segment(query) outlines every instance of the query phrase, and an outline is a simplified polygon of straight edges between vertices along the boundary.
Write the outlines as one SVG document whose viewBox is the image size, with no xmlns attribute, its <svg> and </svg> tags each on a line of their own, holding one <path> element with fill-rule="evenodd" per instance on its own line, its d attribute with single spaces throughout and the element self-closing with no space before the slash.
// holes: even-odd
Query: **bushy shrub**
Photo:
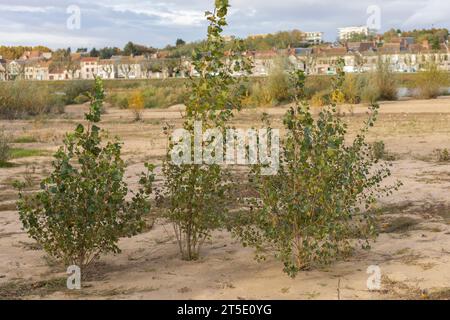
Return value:
<svg viewBox="0 0 450 320">
<path fill-rule="evenodd" d="M 89 97 L 88 96 L 84 94 L 80 94 L 79 96 L 75 98 L 73 102 L 77 104 L 83 104 L 89 101 Z"/>
<path fill-rule="evenodd" d="M 121 109 L 128 109 L 130 106 L 130 96 L 139 93 L 142 97 L 145 109 L 156 108 L 166 108 L 174 105 L 183 103 L 188 96 L 189 92 L 184 83 L 177 87 L 167 86 L 168 87 L 150 85 L 140 89 L 136 89 L 131 91 L 127 90 L 123 90 L 111 93 L 107 98 L 107 100 L 113 107 L 117 107 Z"/>
<path fill-rule="evenodd" d="M 362 75 L 358 75 L 358 86 L 361 90 L 360 94 L 361 100 L 362 102 L 371 104 L 372 103 L 376 103 L 380 98 L 380 94 L 378 88 L 374 85 L 373 80 L 374 77 L 373 74 L 366 74 Z"/>
<path fill-rule="evenodd" d="M 138 91 L 134 91 L 130 96 L 128 102 L 128 107 L 132 112 L 134 116 L 134 120 L 136 121 L 140 121 L 142 117 L 142 113 L 144 108 L 144 99 L 142 93 Z"/>
<path fill-rule="evenodd" d="M 259 196 L 252 202 L 251 211 L 246 214 L 247 224 L 241 224 L 234 228 L 235 233 L 245 245 L 255 246 L 259 255 L 272 251 L 284 263 L 284 271 L 293 277 L 301 270 L 309 268 L 319 263 L 327 263 L 343 254 L 347 254 L 354 247 L 354 240 L 358 239 L 365 248 L 369 245 L 369 239 L 376 235 L 375 220 L 375 212 L 372 206 L 379 196 L 390 194 L 398 185 L 390 187 L 380 187 L 381 182 L 391 174 L 387 164 L 378 164 L 374 158 L 365 137 L 368 130 L 376 120 L 378 105 L 371 105 L 371 114 L 365 125 L 353 141 L 346 141 L 347 127 L 336 110 L 336 104 L 323 108 L 316 119 L 310 111 L 304 92 L 305 75 L 300 71 L 294 74 L 298 97 L 296 106 L 289 109 L 284 118 L 287 135 L 282 142 L 279 172 L 274 176 L 261 176 L 261 166 L 256 166 L 250 176 Z M 341 90 L 338 86 L 334 90 Z"/>
<path fill-rule="evenodd" d="M 288 100 L 290 96 L 290 88 L 289 77 L 287 73 L 287 62 L 283 59 L 279 59 L 274 62 L 274 66 L 270 70 L 269 75 L 267 81 L 267 88 L 270 95 L 271 99 L 278 103 L 284 102 Z"/>
<path fill-rule="evenodd" d="M 68 104 L 74 104 L 78 103 L 76 99 L 81 96 L 86 96 L 86 93 L 93 93 L 94 88 L 94 84 L 95 85 L 93 81 L 83 80 L 79 80 L 75 81 L 68 81 L 64 89 L 65 99 L 65 103 Z"/>
<path fill-rule="evenodd" d="M 86 114 L 87 128 L 80 123 L 74 132 L 67 135 L 64 141 L 64 146 L 57 151 L 53 163 L 53 172 L 41 182 L 41 190 L 35 194 L 22 192 L 23 184 L 16 185 L 20 189 L 18 205 L 20 219 L 29 236 L 36 240 L 51 256 L 69 265 L 78 265 L 84 273 L 94 260 L 102 254 L 120 251 L 117 245 L 119 238 L 134 235 L 144 226 L 143 215 L 149 212 L 149 196 L 153 179 L 152 166 L 146 164 L 148 171 L 141 174 L 139 190 L 134 193 L 131 201 L 126 200 L 129 190 L 124 180 L 125 164 L 121 157 L 121 143 L 117 141 L 102 142 L 104 136 L 97 124 L 100 120 L 102 103 L 104 96 L 101 79 L 97 78 L 94 93 L 91 97 L 90 113 Z"/>
<path fill-rule="evenodd" d="M 326 105 L 327 105 L 330 100 L 330 94 L 329 90 L 324 90 L 326 91 L 320 91 L 314 94 L 311 99 L 311 105 L 314 107 L 322 107 Z"/>
<path fill-rule="evenodd" d="M 442 149 L 436 149 L 434 152 L 436 156 L 437 160 L 437 161 L 442 162 L 446 162 L 450 161 L 450 153 L 448 149 L 446 148 Z"/>
<path fill-rule="evenodd" d="M 359 80 L 360 75 L 350 74 L 346 74 L 346 75 L 342 90 L 345 97 L 346 102 L 352 104 L 359 104 L 361 101 L 361 89 L 360 85 L 361 83 Z"/>
<path fill-rule="evenodd" d="M 106 102 L 110 103 L 112 107 L 116 107 L 122 109 L 128 109 L 129 105 L 128 103 L 129 103 L 128 93 L 120 92 L 114 92 L 116 93 L 111 93 L 107 95 L 106 100 Z"/>
<path fill-rule="evenodd" d="M 378 93 L 378 100 L 385 100 L 389 101 L 398 99 L 397 94 L 397 85 L 394 74 L 390 69 L 390 63 L 383 61 L 380 56 L 378 60 L 376 72 L 373 74 L 369 85 L 377 89 Z"/>
<path fill-rule="evenodd" d="M 331 85 L 330 77 L 325 75 L 311 75 L 307 77 L 307 80 L 305 86 L 305 97 L 308 99 L 312 99 L 312 98 L 316 93 L 321 92 L 326 92 L 330 93 L 330 89 Z M 291 87 L 293 86 L 291 83 Z"/>
<path fill-rule="evenodd" d="M 275 102 L 268 88 L 266 81 L 256 81 L 252 82 L 246 96 L 244 97 L 242 102 L 244 107 L 267 107 L 274 106 Z"/>
<path fill-rule="evenodd" d="M 157 87 L 151 86 L 143 90 L 142 94 L 144 98 L 144 102 L 145 108 L 166 108 L 178 104 L 183 103 L 188 95 L 188 91 L 185 85 L 182 85 L 178 87 Z"/>
<path fill-rule="evenodd" d="M 419 98 L 426 99 L 435 99 L 444 92 L 444 86 L 448 83 L 449 75 L 445 72 L 439 69 L 438 65 L 435 63 L 429 62 L 426 66 L 425 70 L 418 73 L 416 81 L 417 95 Z"/>
<path fill-rule="evenodd" d="M 0 129 L 0 167 L 5 165 L 7 163 L 10 158 L 11 153 L 10 155 L 11 150 L 10 145 L 10 137 L 6 135 L 4 131 Z"/>
<path fill-rule="evenodd" d="M 394 154 L 392 154 L 386 150 L 385 144 L 381 139 L 380 141 L 376 141 L 372 143 L 371 148 L 374 159 L 379 160 L 393 161 L 397 159 L 396 158 Z"/>
<path fill-rule="evenodd" d="M 28 116 L 34 116 L 53 113 L 62 113 L 64 105 L 62 97 L 55 94 L 51 94 L 48 87 L 39 85 L 36 83 L 23 81 L 4 82 L 0 87 L 0 117 L 7 119 L 16 119 Z"/>
</svg>

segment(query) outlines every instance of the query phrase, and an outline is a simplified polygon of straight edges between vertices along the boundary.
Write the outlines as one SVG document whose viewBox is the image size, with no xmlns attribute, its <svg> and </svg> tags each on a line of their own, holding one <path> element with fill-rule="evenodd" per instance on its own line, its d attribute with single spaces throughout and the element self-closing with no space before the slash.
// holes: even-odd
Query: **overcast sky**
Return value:
<svg viewBox="0 0 450 320">
<path fill-rule="evenodd" d="M 212 9 L 213 0 L 174 0 L 168 1 L 144 0 L 0 0 L 0 45 L 46 45 L 52 48 L 65 47 L 90 47 L 114 46 L 123 47 L 127 41 L 158 47 L 174 43 L 178 37 L 188 41 L 203 39 L 205 32 L 204 10 Z M 338 27 L 357 25 L 365 25 L 368 18 L 367 8 L 372 5 L 378 5 L 381 10 L 381 31 L 393 28 L 407 29 L 437 27 L 450 27 L 450 0 L 273 0 L 230 0 L 232 6 L 226 33 L 244 37 L 248 35 L 295 29 L 306 31 L 323 31 L 327 40 L 336 40 Z M 67 23 L 69 16 L 66 9 L 71 5 L 77 5 L 81 11 L 81 22 L 80 29 L 68 30 Z"/>
</svg>

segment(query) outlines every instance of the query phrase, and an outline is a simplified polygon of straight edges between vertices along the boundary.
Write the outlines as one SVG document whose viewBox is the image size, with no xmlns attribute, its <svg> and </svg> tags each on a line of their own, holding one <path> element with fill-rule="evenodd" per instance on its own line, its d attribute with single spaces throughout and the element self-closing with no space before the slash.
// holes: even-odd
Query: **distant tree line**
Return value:
<svg viewBox="0 0 450 320">
<path fill-rule="evenodd" d="M 47 47 L 43 46 L 37 46 L 33 47 L 29 46 L 0 46 L 0 56 L 2 56 L 4 60 L 5 59 L 12 60 L 20 58 L 25 52 L 35 50 L 35 51 L 48 52 L 52 52 L 50 51 L 52 50 Z"/>
<path fill-rule="evenodd" d="M 411 31 L 403 31 L 399 29 L 391 29 L 382 35 L 385 42 L 390 42 L 394 38 L 398 37 L 399 35 L 403 37 L 410 37 L 414 38 L 415 42 L 419 44 L 426 40 L 428 40 L 433 50 L 440 50 L 440 44 L 447 40 L 449 36 L 449 30 L 445 28 L 433 28 L 431 29 L 421 29 L 419 30 L 415 29 Z"/>
</svg>

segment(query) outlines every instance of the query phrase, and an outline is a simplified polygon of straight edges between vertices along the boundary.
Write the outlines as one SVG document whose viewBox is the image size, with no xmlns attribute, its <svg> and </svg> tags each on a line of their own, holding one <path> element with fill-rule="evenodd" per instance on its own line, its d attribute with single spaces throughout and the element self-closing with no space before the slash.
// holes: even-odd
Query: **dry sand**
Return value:
<svg viewBox="0 0 450 320">
<path fill-rule="evenodd" d="M 251 249 L 244 248 L 224 230 L 215 232 L 210 243 L 205 246 L 200 261 L 188 262 L 180 260 L 171 227 L 158 221 L 152 230 L 132 238 L 119 241 L 123 253 L 102 257 L 97 265 L 95 280 L 83 283 L 84 289 L 74 292 L 63 288 L 60 281 L 53 287 L 40 284 L 65 276 L 61 267 L 53 264 L 22 229 L 14 203 L 17 196 L 11 185 L 14 179 L 26 177 L 37 187 L 39 179 L 50 171 L 50 157 L 25 158 L 16 160 L 17 167 L 0 169 L 0 298 L 59 299 L 329 299 L 389 299 L 450 298 L 450 163 L 438 163 L 433 154 L 434 149 L 450 148 L 450 98 L 429 101 L 405 101 L 382 103 L 380 120 L 369 136 L 370 140 L 383 140 L 389 152 L 395 156 L 392 181 L 399 179 L 405 184 L 397 193 L 381 202 L 380 206 L 384 207 L 383 224 L 389 232 L 382 233 L 369 251 L 358 250 L 348 259 L 317 270 L 302 272 L 294 280 L 283 274 L 281 263 L 271 258 L 262 263 L 255 262 Z M 159 163 L 165 151 L 166 140 L 161 129 L 166 122 L 179 125 L 182 108 L 177 106 L 168 110 L 146 110 L 142 122 L 133 122 L 131 112 L 109 108 L 103 119 L 102 126 L 125 141 L 124 156 L 128 164 L 127 178 L 132 185 L 136 182 L 136 175 L 143 167 L 143 162 L 149 160 Z M 37 138 L 39 142 L 19 145 L 23 147 L 55 151 L 66 131 L 72 130 L 81 117 L 87 106 L 68 106 L 66 114 L 55 119 L 0 121 L 0 126 L 15 137 L 30 136 Z M 280 125 L 286 107 L 245 110 L 235 118 L 236 127 L 250 127 L 258 122 L 262 112 L 270 113 L 275 126 Z M 364 119 L 367 108 L 358 106 L 352 109 L 342 108 L 352 136 Z M 379 265 L 382 273 L 382 287 L 380 291 L 368 291 L 366 284 L 368 277 L 366 271 L 369 265 Z"/>
</svg>

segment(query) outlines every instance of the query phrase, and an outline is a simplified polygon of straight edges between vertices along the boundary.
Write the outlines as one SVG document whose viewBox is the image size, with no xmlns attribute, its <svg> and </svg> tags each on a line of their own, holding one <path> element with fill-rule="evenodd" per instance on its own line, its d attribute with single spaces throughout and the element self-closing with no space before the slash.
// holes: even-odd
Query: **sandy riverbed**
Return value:
<svg viewBox="0 0 450 320">
<path fill-rule="evenodd" d="M 358 251 L 346 261 L 338 262 L 324 268 L 300 273 L 295 280 L 283 275 L 281 263 L 272 259 L 260 264 L 254 260 L 252 250 L 244 248 L 224 230 L 215 232 L 210 242 L 205 247 L 200 261 L 188 262 L 179 260 L 177 248 L 170 226 L 157 222 L 152 230 L 119 243 L 123 253 L 102 257 L 98 265 L 96 279 L 87 283 L 81 292 L 71 292 L 61 287 L 41 288 L 33 284 L 65 276 L 61 268 L 50 263 L 44 254 L 22 230 L 14 204 L 16 194 L 11 185 L 12 180 L 26 176 L 37 186 L 39 179 L 50 170 L 51 156 L 17 159 L 15 167 L 0 169 L 0 298 L 127 299 L 335 299 L 373 299 L 450 297 L 450 163 L 438 163 L 433 153 L 435 149 L 450 148 L 450 98 L 443 98 L 431 101 L 405 101 L 382 103 L 379 121 L 369 135 L 370 141 L 383 140 L 388 151 L 395 157 L 392 179 L 400 179 L 404 184 L 400 191 L 379 204 L 384 207 L 383 222 L 389 232 L 382 232 L 370 251 Z M 142 122 L 133 122 L 131 112 L 109 108 L 103 118 L 102 126 L 124 141 L 124 157 L 129 165 L 126 179 L 133 185 L 145 161 L 159 162 L 165 151 L 166 141 L 161 129 L 165 123 L 180 124 L 180 107 L 167 110 L 146 110 Z M 0 121 L 0 126 L 15 137 L 32 136 L 39 141 L 20 145 L 21 147 L 55 151 L 65 132 L 72 130 L 82 117 L 85 106 L 69 106 L 64 115 L 55 119 Z M 263 111 L 272 116 L 274 126 L 281 125 L 281 117 L 287 108 L 244 110 L 234 120 L 237 127 L 248 128 L 257 123 Z M 367 108 L 359 106 L 354 108 L 341 108 L 349 125 L 350 135 L 354 134 L 366 115 Z M 368 265 L 379 265 L 382 273 L 382 290 L 377 292 L 367 291 Z M 409 221 L 411 225 L 401 225 L 402 220 Z"/>
</svg>

